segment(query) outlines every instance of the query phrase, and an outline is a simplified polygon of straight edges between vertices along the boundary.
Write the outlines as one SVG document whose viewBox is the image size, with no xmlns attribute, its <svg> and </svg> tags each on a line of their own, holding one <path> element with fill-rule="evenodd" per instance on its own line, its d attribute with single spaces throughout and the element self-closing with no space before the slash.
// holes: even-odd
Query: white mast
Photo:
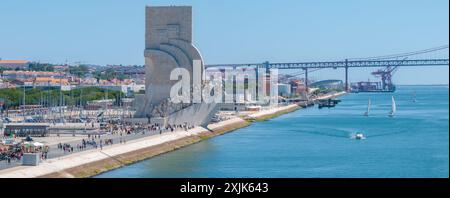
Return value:
<svg viewBox="0 0 450 198">
<path fill-rule="evenodd" d="M 364 114 L 364 116 L 369 116 L 370 112 L 371 105 L 371 101 L 369 97 L 367 108 L 367 110 Z"/>
<path fill-rule="evenodd" d="M 392 117 L 395 115 L 396 111 L 396 104 L 395 99 L 392 95 L 392 105 L 390 115 Z"/>
</svg>

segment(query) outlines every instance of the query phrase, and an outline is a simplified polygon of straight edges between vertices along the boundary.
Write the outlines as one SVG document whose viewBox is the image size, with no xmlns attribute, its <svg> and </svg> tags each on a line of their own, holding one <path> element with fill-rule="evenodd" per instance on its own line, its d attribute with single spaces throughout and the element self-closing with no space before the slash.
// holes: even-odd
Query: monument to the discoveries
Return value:
<svg viewBox="0 0 450 198">
<path fill-rule="evenodd" d="M 215 104 L 174 104 L 170 102 L 170 91 L 172 87 L 177 81 L 170 80 L 170 74 L 174 68 L 186 68 L 190 73 L 192 82 L 193 66 L 193 60 L 201 61 L 203 71 L 203 60 L 198 50 L 192 43 L 192 7 L 186 6 L 158 6 L 156 7 L 146 7 L 146 21 L 145 50 L 144 54 L 146 67 L 146 91 L 145 95 L 136 97 L 137 111 L 135 117 L 140 118 L 162 118 L 171 124 L 179 124 L 188 123 L 192 125 L 206 125 L 215 111 Z"/>
</svg>

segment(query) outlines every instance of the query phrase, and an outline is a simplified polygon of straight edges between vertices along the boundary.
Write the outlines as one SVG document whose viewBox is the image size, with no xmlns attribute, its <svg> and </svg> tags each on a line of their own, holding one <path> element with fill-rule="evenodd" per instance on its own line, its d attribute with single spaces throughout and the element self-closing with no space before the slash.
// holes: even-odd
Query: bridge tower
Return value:
<svg viewBox="0 0 450 198">
<path fill-rule="evenodd" d="M 348 92 L 349 90 L 348 74 L 348 59 L 346 59 L 345 62 L 345 91 Z"/>
<path fill-rule="evenodd" d="M 308 69 L 309 68 L 305 67 L 302 69 L 304 70 L 305 78 L 305 88 L 307 94 L 309 92 L 308 83 Z"/>
</svg>

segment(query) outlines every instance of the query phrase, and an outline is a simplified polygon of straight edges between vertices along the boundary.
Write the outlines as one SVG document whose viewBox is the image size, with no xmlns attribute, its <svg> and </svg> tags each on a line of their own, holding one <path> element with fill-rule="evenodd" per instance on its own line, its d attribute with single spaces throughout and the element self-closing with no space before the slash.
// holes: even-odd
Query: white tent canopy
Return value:
<svg viewBox="0 0 450 198">
<path fill-rule="evenodd" d="M 36 147 L 40 147 L 45 145 L 44 144 L 39 142 L 35 142 L 32 144 Z"/>
<path fill-rule="evenodd" d="M 44 146 L 44 144 L 39 142 L 32 142 L 34 143 L 29 142 L 25 142 L 22 144 L 26 145 L 30 145 L 35 147 L 39 147 Z"/>
</svg>

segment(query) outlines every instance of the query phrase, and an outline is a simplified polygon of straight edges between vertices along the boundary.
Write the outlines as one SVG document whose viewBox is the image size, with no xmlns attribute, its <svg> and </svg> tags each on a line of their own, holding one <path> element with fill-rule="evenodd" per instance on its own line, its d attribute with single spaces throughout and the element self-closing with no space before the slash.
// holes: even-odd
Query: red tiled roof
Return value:
<svg viewBox="0 0 450 198">
<path fill-rule="evenodd" d="M 37 75 L 56 75 L 65 73 L 63 72 L 49 72 L 33 71 L 19 71 L 9 70 L 5 70 L 7 71 L 3 71 L 4 76 L 6 74 L 20 74 Z"/>
<path fill-rule="evenodd" d="M 0 64 L 25 64 L 29 62 L 30 61 L 22 60 L 0 60 Z"/>
</svg>

